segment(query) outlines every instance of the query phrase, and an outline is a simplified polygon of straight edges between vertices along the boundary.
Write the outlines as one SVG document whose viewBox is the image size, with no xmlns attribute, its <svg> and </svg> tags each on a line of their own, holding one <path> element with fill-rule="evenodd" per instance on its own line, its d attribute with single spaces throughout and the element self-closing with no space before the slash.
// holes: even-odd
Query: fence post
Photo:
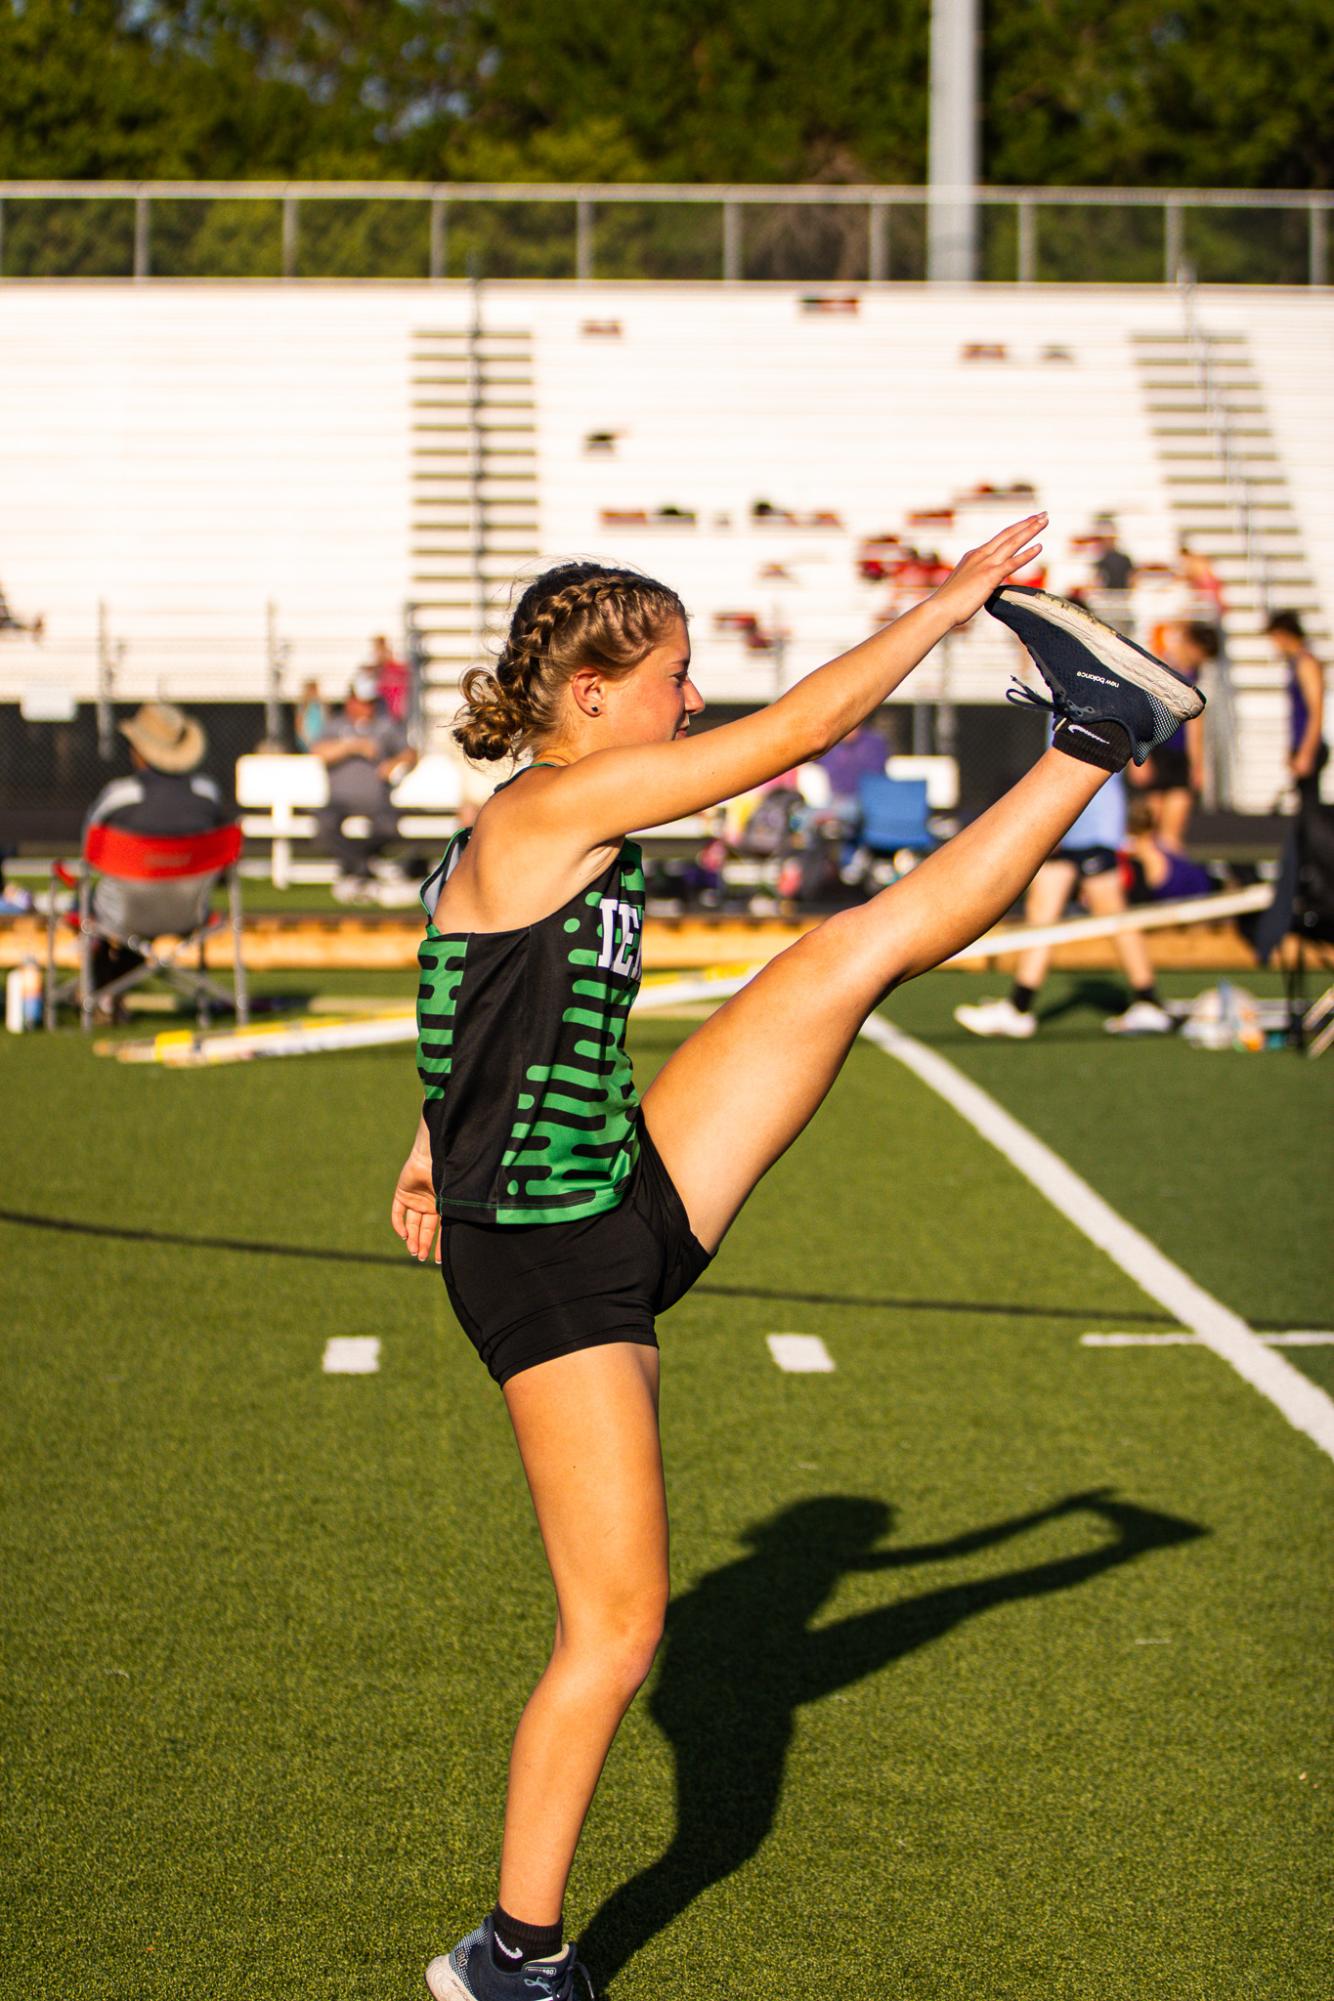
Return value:
<svg viewBox="0 0 1334 2001">
<path fill-rule="evenodd" d="M 289 193 L 282 198 L 282 274 L 285 279 L 294 277 L 297 264 L 299 229 L 299 203 L 297 197 Z"/>
<path fill-rule="evenodd" d="M 410 744 L 420 755 L 426 749 L 426 725 L 424 693 L 427 658 L 424 642 L 417 624 L 415 601 L 407 600 L 403 608 L 404 651 L 409 672 L 406 730 Z"/>
<path fill-rule="evenodd" d="M 134 204 L 134 228 L 133 275 L 136 281 L 146 279 L 150 274 L 150 217 L 148 197 L 141 191 L 136 194 Z"/>
<path fill-rule="evenodd" d="M 1028 284 L 1035 281 L 1036 267 L 1036 212 L 1031 201 L 1021 199 L 1017 205 L 1017 242 L 1018 282 Z"/>
<path fill-rule="evenodd" d="M 593 266 L 593 229 L 594 207 L 592 202 L 581 196 L 576 203 L 576 278 L 583 282 L 591 279 Z"/>
<path fill-rule="evenodd" d="M 123 645 L 113 644 L 110 635 L 107 605 L 103 599 L 98 601 L 97 685 L 96 692 L 96 724 L 99 756 L 106 762 L 112 761 L 116 746 L 113 701 L 115 670 L 123 653 Z"/>
<path fill-rule="evenodd" d="M 1164 282 L 1170 285 L 1176 282 L 1183 259 L 1183 230 L 1181 206 L 1176 200 L 1169 198 L 1164 203 Z"/>
<path fill-rule="evenodd" d="M 432 197 L 429 212 L 429 276 L 431 280 L 442 280 L 446 274 L 447 258 L 447 203 L 441 197 Z"/>
<path fill-rule="evenodd" d="M 890 264 L 890 210 L 886 204 L 872 201 L 868 211 L 868 274 L 870 283 L 880 283 L 888 280 Z"/>
<path fill-rule="evenodd" d="M 290 644 L 280 637 L 278 626 L 278 608 L 274 600 L 269 600 L 266 605 L 265 735 L 269 746 L 277 746 L 282 740 L 281 688 L 284 671 L 290 656 Z"/>
<path fill-rule="evenodd" d="M 723 276 L 725 280 L 736 280 L 742 276 L 742 239 L 741 216 L 739 205 L 731 201 L 725 201 L 723 205 Z"/>
<path fill-rule="evenodd" d="M 1312 286 L 1324 286 L 1328 283 L 1327 262 L 1327 212 L 1324 202 L 1313 200 L 1308 212 L 1308 283 Z"/>
</svg>

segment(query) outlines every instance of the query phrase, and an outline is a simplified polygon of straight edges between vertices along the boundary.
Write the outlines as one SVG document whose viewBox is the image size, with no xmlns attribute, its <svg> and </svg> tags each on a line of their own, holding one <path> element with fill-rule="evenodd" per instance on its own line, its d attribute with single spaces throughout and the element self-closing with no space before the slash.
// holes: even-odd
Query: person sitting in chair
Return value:
<svg viewBox="0 0 1334 2001">
<path fill-rule="evenodd" d="M 108 782 L 85 815 L 84 834 L 95 824 L 146 835 L 169 836 L 208 832 L 231 824 L 236 817 L 213 780 L 198 770 L 207 746 L 203 727 L 174 705 L 149 701 L 118 728 L 129 744 L 132 774 Z M 131 882 L 104 875 L 97 882 L 92 909 L 100 924 L 121 938 L 190 929 L 197 922 L 214 882 L 191 877 L 162 882 Z M 94 987 L 101 987 L 141 963 L 140 955 L 116 940 L 98 939 L 94 949 L 92 972 Z"/>
<path fill-rule="evenodd" d="M 372 865 L 397 834 L 398 825 L 391 799 L 391 785 L 415 765 L 417 758 L 400 726 L 380 702 L 376 672 L 364 668 L 355 677 L 340 714 L 329 721 L 310 749 L 328 768 L 329 805 L 316 816 L 321 839 L 340 870 L 332 891 L 340 902 L 373 899 Z M 367 821 L 369 830 L 360 835 L 346 833 L 343 822 L 351 817 Z"/>
</svg>

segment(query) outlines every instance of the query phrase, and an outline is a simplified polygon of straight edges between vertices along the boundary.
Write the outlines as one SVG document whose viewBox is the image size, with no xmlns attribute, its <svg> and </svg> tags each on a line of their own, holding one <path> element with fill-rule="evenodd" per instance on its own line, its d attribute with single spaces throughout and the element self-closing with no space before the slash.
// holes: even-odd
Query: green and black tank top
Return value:
<svg viewBox="0 0 1334 2001">
<path fill-rule="evenodd" d="M 417 1055 L 439 1212 L 447 1219 L 520 1225 L 572 1220 L 612 1209 L 621 1201 L 638 1157 L 637 1098 L 625 1042 L 627 1017 L 640 983 L 644 882 L 640 848 L 626 840 L 602 876 L 555 912 L 530 926 L 494 933 L 443 934 L 434 926 L 434 903 L 469 839 L 462 829 L 422 891 L 428 926 L 419 953 Z"/>
</svg>

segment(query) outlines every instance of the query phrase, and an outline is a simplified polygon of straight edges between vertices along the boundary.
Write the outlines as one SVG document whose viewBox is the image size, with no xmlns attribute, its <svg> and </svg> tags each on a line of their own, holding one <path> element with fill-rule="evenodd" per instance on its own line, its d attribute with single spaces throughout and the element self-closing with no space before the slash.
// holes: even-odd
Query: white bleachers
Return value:
<svg viewBox="0 0 1334 2001">
<path fill-rule="evenodd" d="M 886 615 L 887 590 L 858 576 L 856 550 L 865 535 L 902 531 L 950 559 L 1029 505 L 1049 508 L 1049 580 L 1059 590 L 1085 574 L 1069 545 L 1109 511 L 1137 560 L 1171 560 L 1181 524 L 1181 489 L 1146 398 L 1145 352 L 1182 334 L 1180 299 L 1159 287 L 863 287 L 855 314 L 803 311 L 809 288 L 780 285 L 513 285 L 484 288 L 484 323 L 519 334 L 531 387 L 532 499 L 502 503 L 489 485 L 491 623 L 501 621 L 510 569 L 580 553 L 623 559 L 665 576 L 690 606 L 700 684 L 711 699 L 757 701 L 861 637 Z M 458 562 L 421 553 L 422 413 L 413 406 L 425 335 L 446 345 L 468 326 L 472 297 L 464 285 L 7 285 L 0 287 L 0 578 L 17 610 L 47 614 L 45 642 L 0 635 L 0 702 L 50 682 L 88 699 L 95 688 L 98 602 L 123 649 L 118 694 L 257 700 L 265 690 L 265 605 L 275 602 L 289 696 L 308 675 L 337 695 L 375 631 L 399 632 L 404 602 L 420 599 L 434 657 L 434 717 L 453 707 L 452 682 L 474 651 L 475 616 L 448 603 Z M 1334 294 L 1216 287 L 1198 294 L 1197 314 L 1207 334 L 1243 337 L 1296 529 L 1306 600 L 1319 628 L 1334 608 Z M 1268 806 L 1281 781 L 1281 683 L 1238 612 L 1241 803 Z M 1014 655 L 1007 637 L 981 619 L 913 677 L 904 699 L 1000 700 Z M 907 528 L 912 510 L 949 504 L 979 483 L 1027 482 L 1036 499 L 966 503 L 941 530 Z M 722 612 L 751 612 L 784 643 L 760 652 L 714 622 Z M 693 509 L 694 524 L 605 525 L 604 510 Z M 801 527 L 751 517 L 753 504 L 837 514 L 839 525 Z M 1222 511 L 1214 551 L 1239 603 L 1234 526 Z M 536 509 L 534 529 L 505 536 L 494 525 Z M 974 342 L 1003 348 L 1003 359 L 964 359 Z M 611 450 L 585 450 L 592 432 L 615 434 Z M 619 326 L 616 336 L 586 332 L 590 320 Z"/>
</svg>

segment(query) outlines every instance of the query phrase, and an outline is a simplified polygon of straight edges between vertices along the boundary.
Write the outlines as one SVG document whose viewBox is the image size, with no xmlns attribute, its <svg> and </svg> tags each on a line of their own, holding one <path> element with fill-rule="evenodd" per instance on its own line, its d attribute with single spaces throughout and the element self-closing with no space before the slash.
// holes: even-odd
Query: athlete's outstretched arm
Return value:
<svg viewBox="0 0 1334 2001">
<path fill-rule="evenodd" d="M 1032 560 L 1042 545 L 1031 540 L 1048 518 L 1040 513 L 1006 529 L 964 557 L 945 583 L 918 605 L 862 643 L 808 675 L 777 700 L 756 713 L 691 739 L 591 752 L 543 788 L 537 810 L 554 830 L 598 843 L 714 806 L 824 753 L 876 709 L 948 631 L 974 616 L 994 589 Z"/>
</svg>

